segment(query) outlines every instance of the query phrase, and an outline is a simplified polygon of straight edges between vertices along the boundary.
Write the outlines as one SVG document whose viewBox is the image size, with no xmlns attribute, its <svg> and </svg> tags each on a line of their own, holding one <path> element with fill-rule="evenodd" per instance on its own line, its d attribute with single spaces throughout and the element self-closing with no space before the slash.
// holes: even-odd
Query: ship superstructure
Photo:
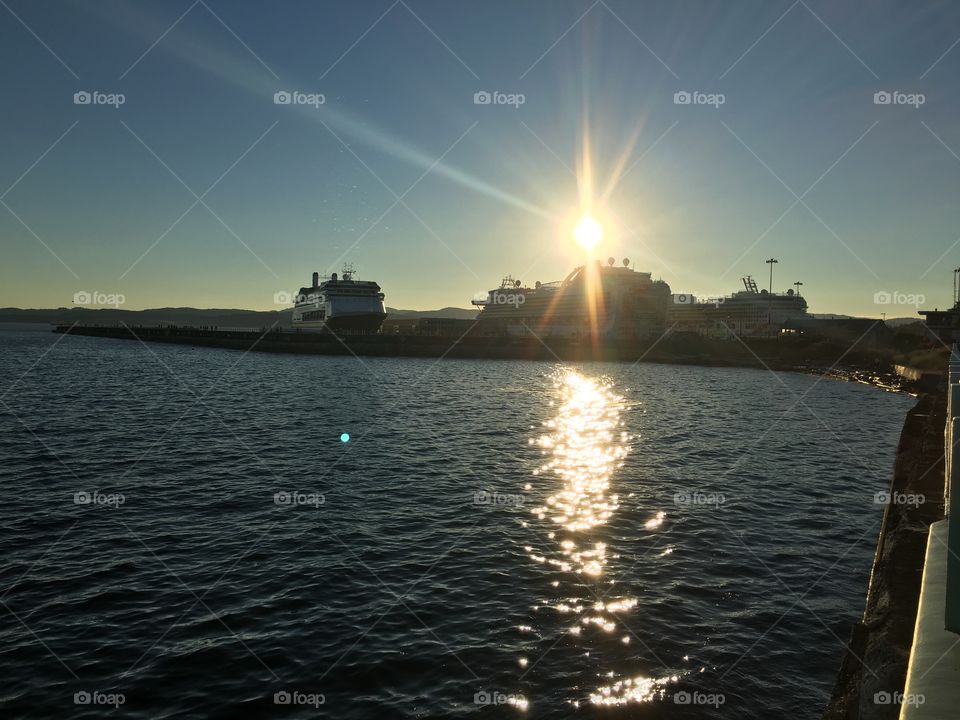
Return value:
<svg viewBox="0 0 960 720">
<path fill-rule="evenodd" d="M 629 267 L 629 259 L 624 259 L 622 266 L 616 266 L 614 258 L 609 258 L 606 265 L 598 261 L 581 266 L 572 271 L 564 280 L 527 287 L 507 275 L 498 288 L 489 291 L 485 298 L 473 300 L 473 304 L 481 310 L 478 320 L 478 332 L 485 334 L 528 335 L 535 334 L 540 337 L 594 338 L 616 338 L 645 337 L 662 332 L 670 299 L 670 288 L 664 281 L 653 279 L 651 273 L 635 271 Z"/>
<path fill-rule="evenodd" d="M 353 267 L 347 265 L 340 276 L 334 272 L 329 279 L 320 282 L 318 272 L 313 273 L 311 286 L 301 288 L 295 300 L 292 320 L 294 327 L 310 329 L 325 329 L 334 331 L 363 332 L 377 332 L 386 316 L 383 293 L 377 282 L 355 280 Z"/>
<path fill-rule="evenodd" d="M 779 335 L 788 321 L 807 317 L 807 304 L 805 299 L 791 288 L 783 293 L 772 293 L 765 289 L 759 290 L 754 279 L 749 275 L 741 279 L 745 289 L 726 296 L 711 298 L 701 298 L 688 294 L 675 294 L 667 314 L 667 322 L 673 332 L 692 332 L 709 337 L 754 337 Z"/>
</svg>

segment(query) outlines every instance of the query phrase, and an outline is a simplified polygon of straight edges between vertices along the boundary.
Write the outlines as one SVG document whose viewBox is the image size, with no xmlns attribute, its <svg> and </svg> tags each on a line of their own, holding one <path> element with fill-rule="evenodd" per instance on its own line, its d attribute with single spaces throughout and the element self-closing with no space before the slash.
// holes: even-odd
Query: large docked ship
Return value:
<svg viewBox="0 0 960 720">
<path fill-rule="evenodd" d="M 295 300 L 292 319 L 293 326 L 299 328 L 354 332 L 377 332 L 386 317 L 383 292 L 376 282 L 355 280 L 353 267 L 347 266 L 340 277 L 334 272 L 329 279 L 320 282 L 318 272 L 313 273 L 311 286 L 301 288 Z"/>
<path fill-rule="evenodd" d="M 669 286 L 661 280 L 654 280 L 650 273 L 631 270 L 629 259 L 623 259 L 623 266 L 615 266 L 615 258 L 609 258 L 605 266 L 599 261 L 578 267 L 563 280 L 549 283 L 536 282 L 534 287 L 525 287 L 520 280 L 507 276 L 498 288 L 489 291 L 485 298 L 474 299 L 473 304 L 482 310 L 476 321 L 479 334 L 534 335 L 541 337 L 593 338 L 620 338 L 643 337 L 662 333 L 671 296 Z"/>
<path fill-rule="evenodd" d="M 699 298 L 689 294 L 675 294 L 667 314 L 667 322 L 673 332 L 691 332 L 710 337 L 754 337 L 779 335 L 790 321 L 807 317 L 807 302 L 799 293 L 791 289 L 783 293 L 772 293 L 765 289 L 759 290 L 755 280 L 749 275 L 741 279 L 745 288 L 728 296 L 713 298 Z"/>
</svg>

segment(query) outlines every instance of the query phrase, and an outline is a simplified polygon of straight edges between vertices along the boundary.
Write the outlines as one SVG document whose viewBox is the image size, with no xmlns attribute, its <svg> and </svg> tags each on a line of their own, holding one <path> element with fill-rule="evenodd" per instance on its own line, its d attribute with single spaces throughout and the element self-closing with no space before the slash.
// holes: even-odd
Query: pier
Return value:
<svg viewBox="0 0 960 720">
<path fill-rule="evenodd" d="M 514 337 L 476 335 L 463 331 L 456 335 L 429 335 L 374 333 L 357 334 L 301 331 L 278 328 L 214 328 L 187 326 L 135 326 L 121 325 L 105 326 L 60 324 L 53 330 L 58 333 L 108 338 L 191 345 L 235 350 L 323 355 L 333 355 L 477 359 L 584 360 L 630 361 L 639 359 L 654 346 L 655 340 L 630 339 L 606 341 L 599 345 L 574 339 L 560 338 L 539 338 L 533 335 Z"/>
<path fill-rule="evenodd" d="M 843 337 L 827 342 L 823 337 L 792 336 L 732 339 L 707 338 L 689 333 L 667 332 L 658 336 L 633 337 L 577 338 L 538 335 L 486 334 L 474 323 L 445 325 L 442 320 L 431 320 L 419 329 L 429 328 L 429 335 L 398 325 L 397 330 L 374 333 L 319 332 L 284 328 L 237 328 L 176 325 L 84 324 L 57 324 L 55 333 L 114 339 L 190 345 L 231 350 L 359 357 L 367 356 L 506 360 L 648 362 L 723 367 L 744 367 L 822 373 L 891 388 L 900 387 L 908 380 L 895 374 L 892 362 L 871 343 L 863 342 L 852 350 Z"/>
</svg>

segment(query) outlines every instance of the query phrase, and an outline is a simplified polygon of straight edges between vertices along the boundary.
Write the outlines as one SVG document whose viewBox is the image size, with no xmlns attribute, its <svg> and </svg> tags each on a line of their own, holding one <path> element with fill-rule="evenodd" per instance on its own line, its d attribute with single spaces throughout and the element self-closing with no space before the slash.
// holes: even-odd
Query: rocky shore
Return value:
<svg viewBox="0 0 960 720">
<path fill-rule="evenodd" d="M 899 705 L 874 702 L 875 694 L 903 691 L 914 631 L 929 525 L 943 518 L 944 472 L 945 384 L 943 380 L 920 394 L 916 404 L 907 415 L 899 442 L 889 492 L 894 501 L 887 505 L 880 533 L 862 620 L 853 626 L 831 699 L 823 716 L 825 720 L 895 720 L 899 715 Z M 897 498 L 922 497 L 922 503 L 896 502 Z"/>
</svg>

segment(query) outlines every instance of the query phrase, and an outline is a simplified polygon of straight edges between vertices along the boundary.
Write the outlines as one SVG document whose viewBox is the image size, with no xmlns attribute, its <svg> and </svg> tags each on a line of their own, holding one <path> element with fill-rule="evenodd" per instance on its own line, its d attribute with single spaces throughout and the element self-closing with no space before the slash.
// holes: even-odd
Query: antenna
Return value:
<svg viewBox="0 0 960 720">
<path fill-rule="evenodd" d="M 800 288 L 804 283 L 800 281 L 796 281 L 796 282 L 792 284 L 796 287 L 796 294 L 799 298 L 800 294 Z"/>
</svg>

